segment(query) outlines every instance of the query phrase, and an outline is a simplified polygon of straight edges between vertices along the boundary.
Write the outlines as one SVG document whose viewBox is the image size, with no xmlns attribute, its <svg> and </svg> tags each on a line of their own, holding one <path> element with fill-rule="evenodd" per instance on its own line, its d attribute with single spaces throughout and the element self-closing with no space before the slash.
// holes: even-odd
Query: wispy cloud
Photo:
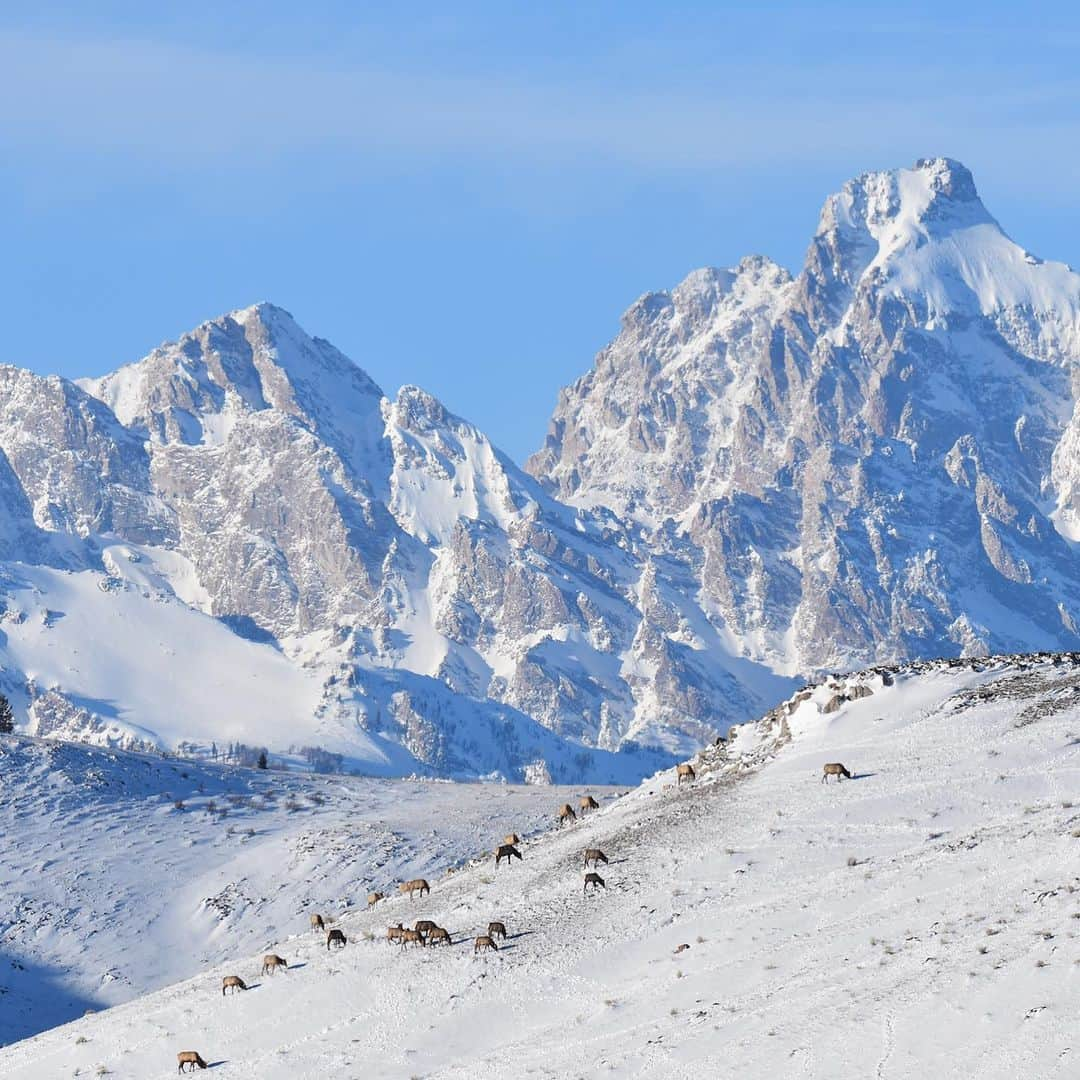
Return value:
<svg viewBox="0 0 1080 1080">
<path fill-rule="evenodd" d="M 318 63 L 182 47 L 154 41 L 64 39 L 19 33 L 0 34 L 0 95 L 10 104 L 0 112 L 0 137 L 11 147 L 88 149 L 134 161 L 186 168 L 242 162 L 254 166 L 316 149 L 379 162 L 378 154 L 433 161 L 445 157 L 512 158 L 553 163 L 582 160 L 668 169 L 735 167 L 844 160 L 856 154 L 869 164 L 894 164 L 897 153 L 952 150 L 958 141 L 974 149 L 990 140 L 1015 139 L 1019 153 L 1039 153 L 1049 140 L 1075 140 L 1080 127 L 1075 110 L 1045 110 L 1047 97 L 1076 101 L 1076 85 L 1029 88 L 1027 101 L 978 86 L 944 96 L 937 86 L 920 92 L 917 78 L 899 95 L 894 85 L 853 87 L 848 80 L 809 71 L 802 91 L 778 93 L 749 69 L 732 71 L 722 85 L 670 92 L 554 80 L 434 77 L 417 71 L 333 70 Z M 1032 111 L 1042 122 L 1033 130 Z"/>
</svg>

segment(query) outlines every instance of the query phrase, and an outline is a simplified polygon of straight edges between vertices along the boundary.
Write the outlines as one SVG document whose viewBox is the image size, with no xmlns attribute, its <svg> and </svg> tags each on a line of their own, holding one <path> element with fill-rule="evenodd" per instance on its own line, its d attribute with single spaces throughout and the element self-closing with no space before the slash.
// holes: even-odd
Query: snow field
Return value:
<svg viewBox="0 0 1080 1080">
<path fill-rule="evenodd" d="M 694 786 L 677 789 L 670 771 L 570 827 L 547 831 L 523 845 L 524 861 L 495 870 L 492 858 L 436 881 L 425 901 L 400 898 L 341 919 L 350 945 L 330 955 L 315 934 L 279 935 L 272 946 L 299 967 L 285 975 L 259 978 L 257 956 L 240 954 L 188 981 L 0 1051 L 5 1077 L 91 1075 L 101 1065 L 118 1077 L 171 1076 L 177 1049 L 197 1048 L 222 1077 L 704 1077 L 1064 1077 L 1074 1075 L 1080 915 L 1080 811 L 1071 803 L 1080 777 L 1080 713 L 1073 700 L 1074 666 L 1027 661 L 905 674 L 831 713 L 818 711 L 829 688 L 820 688 L 789 717 L 790 742 L 776 717 L 740 728 L 719 769 L 709 772 L 710 752 Z M 455 935 L 451 948 L 402 950 L 385 942 L 385 927 L 430 917 Z M 595 845 L 607 852 L 606 891 L 582 896 L 581 849 Z M 471 939 L 495 917 L 506 922 L 510 937 L 498 954 L 473 957 Z M 221 1002 L 220 977 L 235 972 L 259 986 Z M 825 761 L 844 761 L 855 779 L 822 785 Z"/>
<path fill-rule="evenodd" d="M 336 917 L 365 902 L 369 890 L 389 891 L 399 879 L 436 874 L 488 845 L 492 825 L 526 834 L 546 825 L 552 798 L 576 796 L 571 790 L 364 779 L 227 768 L 30 739 L 0 738 L 0 827 L 4 840 L 0 887 L 7 904 L 0 918 L 0 1043 L 8 1043 L 81 1015 L 88 1008 L 105 1009 L 226 960 L 272 946 L 281 927 L 289 933 L 307 926 L 309 912 Z"/>
</svg>

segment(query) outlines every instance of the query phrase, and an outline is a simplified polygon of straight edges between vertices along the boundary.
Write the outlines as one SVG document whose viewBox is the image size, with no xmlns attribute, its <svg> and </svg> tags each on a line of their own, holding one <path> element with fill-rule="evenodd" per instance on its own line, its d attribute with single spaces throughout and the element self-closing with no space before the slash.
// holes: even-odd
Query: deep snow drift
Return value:
<svg viewBox="0 0 1080 1080">
<path fill-rule="evenodd" d="M 1073 803 L 1080 775 L 1080 656 L 920 664 L 895 673 L 871 672 L 826 684 L 737 732 L 730 747 L 704 752 L 694 784 L 678 789 L 670 771 L 570 827 L 525 842 L 522 862 L 495 870 L 491 859 L 436 879 L 429 899 L 399 899 L 340 919 L 350 944 L 331 954 L 299 915 L 282 921 L 257 949 L 242 947 L 193 979 L 0 1051 L 0 1071 L 14 1079 L 107 1074 L 137 1080 L 175 1074 L 177 1050 L 197 1049 L 223 1078 L 550 1076 L 1061 1077 L 1076 1074 L 1077 951 L 1080 811 Z M 454 946 L 403 951 L 385 941 L 387 922 L 430 917 L 452 931 Z M 596 845 L 607 853 L 606 890 L 583 896 L 581 850 Z M 471 941 L 493 918 L 505 921 L 510 936 L 497 954 L 474 956 Z M 261 978 L 258 955 L 266 945 L 287 957 L 294 971 Z M 822 764 L 844 761 L 854 779 L 822 785 Z M 221 977 L 236 972 L 255 987 L 222 1000 Z M 493 819 L 476 852 L 501 839 L 505 821 Z"/>
</svg>

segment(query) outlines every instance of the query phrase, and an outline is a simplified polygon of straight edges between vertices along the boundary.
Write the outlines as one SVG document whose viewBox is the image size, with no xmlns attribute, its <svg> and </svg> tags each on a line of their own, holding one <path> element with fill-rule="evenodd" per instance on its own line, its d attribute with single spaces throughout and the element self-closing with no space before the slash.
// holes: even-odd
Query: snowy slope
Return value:
<svg viewBox="0 0 1080 1080">
<path fill-rule="evenodd" d="M 679 790 L 668 772 L 572 827 L 526 842 L 522 862 L 495 870 L 489 860 L 434 881 L 429 900 L 398 899 L 340 920 L 351 943 L 337 954 L 290 922 L 265 939 L 298 969 L 260 978 L 257 955 L 243 948 L 199 977 L 0 1051 L 3 1075 L 19 1079 L 101 1072 L 140 1080 L 173 1074 L 178 1049 L 197 1048 L 222 1077 L 427 1076 L 611 1076 L 1063 1077 L 1075 1074 L 1074 1020 L 1080 986 L 1076 963 L 1079 811 L 1072 802 L 1080 777 L 1080 655 L 919 664 L 821 684 L 698 758 L 698 781 Z M 452 930 L 457 945 L 402 953 L 383 939 L 387 921 L 431 917 Z M 583 897 L 580 851 L 595 844 L 607 851 L 606 891 Z M 497 955 L 474 956 L 470 938 L 493 918 L 503 919 L 511 935 Z M 219 979 L 234 971 L 257 986 L 223 1001 Z M 822 763 L 845 761 L 855 779 L 823 786 Z M 492 820 L 488 844 L 504 826 Z"/>
<path fill-rule="evenodd" d="M 1077 647 L 1080 600 L 1078 397 L 1080 362 L 1080 276 L 1064 264 L 1041 260 L 1008 237 L 980 200 L 971 173 L 958 162 L 936 157 L 904 169 L 862 174 L 827 199 L 801 271 L 794 277 L 764 258 L 745 259 L 735 270 L 697 271 L 670 292 L 647 294 L 628 310 L 618 337 L 597 356 L 594 369 L 561 394 L 544 447 L 527 466 L 556 496 L 577 506 L 608 508 L 651 529 L 654 550 L 677 554 L 696 570 L 698 600 L 727 631 L 733 651 L 778 670 L 809 673 L 917 657 Z"/>
<path fill-rule="evenodd" d="M 6 908 L 0 919 L 0 1045 L 96 1010 L 116 1005 L 269 942 L 281 925 L 305 928 L 310 910 L 333 916 L 365 903 L 368 890 L 389 890 L 398 879 L 442 872 L 485 844 L 491 828 L 528 833 L 544 826 L 553 800 L 577 795 L 565 789 L 358 779 L 223 767 L 33 739 L 0 737 L 0 826 L 4 839 L 0 878 Z"/>
</svg>

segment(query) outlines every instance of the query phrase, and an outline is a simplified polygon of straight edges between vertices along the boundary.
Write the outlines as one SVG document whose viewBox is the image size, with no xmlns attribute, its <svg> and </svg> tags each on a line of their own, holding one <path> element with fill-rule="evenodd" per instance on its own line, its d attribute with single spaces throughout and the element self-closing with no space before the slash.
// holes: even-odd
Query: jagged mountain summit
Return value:
<svg viewBox="0 0 1080 1080">
<path fill-rule="evenodd" d="M 138 746 L 245 744 L 283 754 L 316 747 L 367 771 L 537 780 L 622 780 L 641 776 L 770 704 L 788 683 L 732 655 L 722 634 L 694 599 L 693 574 L 679 559 L 643 548 L 637 531 L 605 511 L 584 511 L 558 503 L 473 427 L 414 386 L 389 400 L 363 371 L 325 341 L 310 337 L 281 308 L 262 304 L 215 319 L 106 377 L 74 383 L 0 368 L 0 489 L 5 499 L 0 591 L 5 603 L 0 650 L 4 686 L 29 732 Z"/>
<path fill-rule="evenodd" d="M 1080 610 L 1080 416 L 1080 277 L 1064 264 L 1042 261 L 1009 239 L 982 203 L 969 170 L 955 161 L 936 157 L 908 169 L 864 174 L 827 199 L 801 271 L 794 277 L 764 257 L 747 258 L 732 270 L 697 270 L 672 291 L 645 295 L 626 312 L 619 336 L 598 355 L 594 369 L 561 393 L 545 445 L 526 466 L 556 497 L 579 507 L 604 508 L 643 527 L 653 550 L 693 565 L 700 600 L 740 655 L 784 672 L 838 669 L 914 657 L 1077 647 Z"/>
</svg>

